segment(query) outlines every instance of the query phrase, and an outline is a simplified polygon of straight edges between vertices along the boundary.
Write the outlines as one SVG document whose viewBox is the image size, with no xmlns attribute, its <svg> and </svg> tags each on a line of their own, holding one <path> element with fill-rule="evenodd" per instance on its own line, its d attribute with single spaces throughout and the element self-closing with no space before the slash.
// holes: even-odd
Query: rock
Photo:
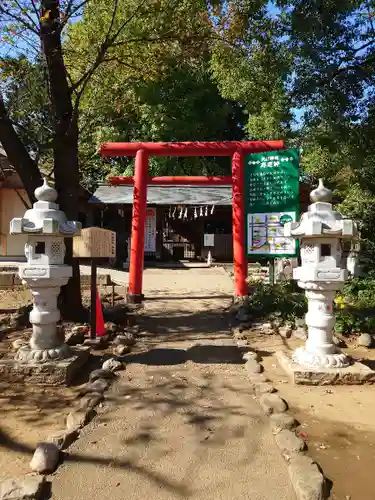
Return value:
<svg viewBox="0 0 375 500">
<path fill-rule="evenodd" d="M 53 473 L 56 469 L 60 458 L 60 451 L 58 447 L 55 443 L 49 442 L 40 442 L 37 446 L 31 461 L 30 464 L 30 469 L 41 474 Z"/>
<path fill-rule="evenodd" d="M 66 428 L 69 430 L 77 430 L 82 428 L 91 420 L 95 413 L 91 410 L 76 410 L 78 411 L 73 411 L 68 414 L 66 422 Z"/>
<path fill-rule="evenodd" d="M 239 340 L 241 340 L 246 339 L 246 335 L 242 332 L 244 331 L 238 327 L 234 328 L 233 328 L 232 332 L 234 339 Z"/>
<path fill-rule="evenodd" d="M 275 440 L 284 458 L 288 460 L 293 456 L 303 451 L 306 447 L 305 442 L 291 430 L 285 429 L 275 435 Z"/>
<path fill-rule="evenodd" d="M 242 340 L 237 340 L 237 342 L 236 342 L 238 347 L 240 348 L 244 348 L 248 346 L 248 341 L 245 339 L 240 339 Z"/>
<path fill-rule="evenodd" d="M 302 340 L 306 340 L 308 335 L 304 327 L 297 327 L 292 333 L 295 338 Z"/>
<path fill-rule="evenodd" d="M 92 382 L 100 378 L 108 380 L 112 380 L 114 377 L 115 376 L 113 372 L 109 370 L 103 369 L 98 369 L 93 371 L 92 371 L 89 376 L 89 381 Z"/>
<path fill-rule="evenodd" d="M 64 430 L 57 433 L 52 434 L 48 436 L 46 441 L 55 444 L 59 450 L 64 450 L 70 446 L 78 437 L 79 434 L 77 429 L 73 429 L 71 430 Z"/>
<path fill-rule="evenodd" d="M 41 500 L 43 497 L 43 492 L 45 484 L 45 476 L 25 476 L 23 477 L 14 478 L 3 481 L 0 485 L 0 500 Z"/>
<path fill-rule="evenodd" d="M 125 345 L 116 345 L 113 350 L 113 352 L 115 355 L 122 356 L 131 352 L 131 348 L 129 346 Z"/>
<path fill-rule="evenodd" d="M 133 334 L 135 336 L 137 336 L 139 334 L 140 330 L 140 326 L 138 325 L 134 325 L 132 326 L 128 326 L 127 328 L 127 332 Z"/>
<path fill-rule="evenodd" d="M 269 383 L 265 383 L 261 382 L 263 383 L 257 384 L 255 386 L 255 393 L 258 397 L 259 396 L 263 394 L 270 394 L 276 392 L 276 389 Z"/>
<path fill-rule="evenodd" d="M 104 326 L 107 333 L 116 333 L 117 329 L 117 325 L 114 323 L 109 321 L 105 323 Z"/>
<path fill-rule="evenodd" d="M 14 350 L 18 350 L 19 349 L 24 345 L 27 343 L 24 339 L 16 339 L 16 340 L 12 342 L 12 346 Z"/>
<path fill-rule="evenodd" d="M 92 339 L 90 339 L 92 338 L 84 340 L 83 344 L 84 346 L 88 346 L 95 350 L 98 350 L 103 349 L 103 342 L 101 337 L 98 338 Z"/>
<path fill-rule="evenodd" d="M 85 335 L 88 333 L 89 329 L 87 326 L 83 325 L 80 325 L 73 327 L 71 331 L 67 333 L 65 337 L 65 341 L 68 345 L 73 346 L 80 344 L 83 344 L 85 341 Z"/>
<path fill-rule="evenodd" d="M 102 369 L 107 370 L 114 372 L 120 370 L 124 368 L 124 364 L 114 358 L 110 358 L 103 363 L 102 368 Z"/>
<path fill-rule="evenodd" d="M 274 413 L 282 413 L 287 411 L 288 407 L 286 402 L 277 394 L 265 394 L 260 397 L 259 402 L 262 408 L 267 415 L 270 415 Z"/>
<path fill-rule="evenodd" d="M 316 464 L 307 456 L 296 456 L 291 459 L 289 464 L 288 469 L 292 484 L 296 494 L 297 500 L 323 500 L 326 498 L 325 491 L 325 479 L 323 475 Z"/>
<path fill-rule="evenodd" d="M 136 342 L 134 335 L 132 333 L 126 332 L 126 333 L 119 335 L 116 336 L 113 343 L 116 345 L 118 345 L 133 346 Z"/>
<path fill-rule="evenodd" d="M 347 346 L 346 342 L 343 339 L 339 338 L 335 335 L 333 335 L 333 342 L 337 347 L 342 348 L 346 348 Z"/>
<path fill-rule="evenodd" d="M 94 381 L 88 383 L 80 390 L 80 394 L 95 393 L 103 393 L 109 387 L 110 383 L 107 379 L 99 378 Z"/>
<path fill-rule="evenodd" d="M 277 433 L 282 430 L 287 429 L 291 430 L 295 428 L 297 424 L 296 420 L 289 414 L 284 412 L 285 413 L 274 413 L 270 415 L 270 419 L 273 433 Z"/>
<path fill-rule="evenodd" d="M 249 352 L 244 353 L 242 358 L 247 361 L 249 360 L 260 361 L 260 356 L 257 352 L 251 351 L 247 351 Z"/>
<path fill-rule="evenodd" d="M 291 337 L 292 333 L 292 328 L 289 326 L 283 326 L 278 329 L 278 332 L 281 337 L 289 339 Z"/>
<path fill-rule="evenodd" d="M 373 340 L 372 336 L 370 334 L 366 333 L 363 333 L 365 334 L 361 334 L 358 338 L 357 343 L 359 346 L 367 347 L 371 347 Z"/>
<path fill-rule="evenodd" d="M 254 373 L 258 374 L 262 373 L 263 369 L 262 365 L 261 365 L 256 361 L 254 359 L 250 359 L 245 363 L 245 367 L 248 372 L 250 373 Z"/>
<path fill-rule="evenodd" d="M 95 392 L 85 395 L 80 401 L 78 407 L 79 410 L 84 411 L 92 410 L 97 406 L 104 400 L 104 396 L 103 393 Z"/>
</svg>

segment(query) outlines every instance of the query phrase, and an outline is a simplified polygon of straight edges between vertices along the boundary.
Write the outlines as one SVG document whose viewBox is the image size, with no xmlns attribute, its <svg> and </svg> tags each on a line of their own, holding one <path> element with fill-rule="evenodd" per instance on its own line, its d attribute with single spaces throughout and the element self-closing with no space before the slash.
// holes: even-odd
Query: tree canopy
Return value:
<svg viewBox="0 0 375 500">
<path fill-rule="evenodd" d="M 79 181 L 88 187 L 112 173 L 130 173 L 133 164 L 125 160 L 101 160 L 97 154 L 99 143 L 108 140 L 172 140 L 259 139 L 284 138 L 292 145 L 303 148 L 303 170 L 314 179 L 322 176 L 334 187 L 346 213 L 363 221 L 363 234 L 371 234 L 375 228 L 374 199 L 375 188 L 374 161 L 375 95 L 373 82 L 375 66 L 375 0 L 369 0 L 105 0 L 4 0 L 0 7 L 0 35 L 3 47 L 0 53 L 0 140 L 30 189 L 39 181 L 37 163 L 54 170 L 56 183 L 69 210 Z M 189 160 L 154 159 L 151 166 L 154 173 L 165 174 L 226 172 L 230 165 L 216 158 Z M 63 183 L 68 173 L 73 194 L 68 198 L 63 194 L 68 185 Z"/>
</svg>

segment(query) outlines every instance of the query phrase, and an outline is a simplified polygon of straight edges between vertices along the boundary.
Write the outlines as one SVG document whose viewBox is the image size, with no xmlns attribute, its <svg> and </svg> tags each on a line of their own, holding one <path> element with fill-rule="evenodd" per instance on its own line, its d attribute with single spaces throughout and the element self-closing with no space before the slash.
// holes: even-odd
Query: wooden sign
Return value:
<svg viewBox="0 0 375 500">
<path fill-rule="evenodd" d="M 73 256 L 81 258 L 112 258 L 116 256 L 116 233 L 112 231 L 96 227 L 89 227 L 91 228 L 86 228 L 81 231 L 81 235 L 73 238 Z"/>
</svg>

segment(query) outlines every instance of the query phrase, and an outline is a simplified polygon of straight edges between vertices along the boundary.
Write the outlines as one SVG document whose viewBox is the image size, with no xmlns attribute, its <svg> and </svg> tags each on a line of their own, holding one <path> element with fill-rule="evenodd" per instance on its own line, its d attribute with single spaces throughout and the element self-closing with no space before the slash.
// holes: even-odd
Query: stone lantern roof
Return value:
<svg viewBox="0 0 375 500">
<path fill-rule="evenodd" d="M 340 213 L 333 210 L 331 202 L 332 198 L 332 191 L 326 188 L 323 183 L 323 179 L 319 179 L 319 184 L 317 188 L 310 193 L 310 198 L 313 203 L 308 207 L 308 211 L 302 214 L 299 222 L 290 222 L 285 224 L 284 229 L 284 236 L 289 237 L 301 238 L 302 237 L 317 238 L 325 237 L 352 238 L 357 235 L 357 228 L 356 223 L 352 220 L 344 218 Z"/>
<path fill-rule="evenodd" d="M 14 218 L 10 224 L 10 234 L 32 233 L 50 235 L 60 235 L 66 237 L 72 237 L 79 234 L 81 230 L 81 223 L 74 221 L 67 221 L 64 211 L 59 210 L 59 206 L 56 202 L 58 196 L 57 192 L 53 187 L 49 186 L 46 178 L 44 178 L 44 182 L 42 186 L 36 189 L 34 193 L 37 200 L 33 205 L 33 209 L 27 210 L 23 218 Z"/>
</svg>

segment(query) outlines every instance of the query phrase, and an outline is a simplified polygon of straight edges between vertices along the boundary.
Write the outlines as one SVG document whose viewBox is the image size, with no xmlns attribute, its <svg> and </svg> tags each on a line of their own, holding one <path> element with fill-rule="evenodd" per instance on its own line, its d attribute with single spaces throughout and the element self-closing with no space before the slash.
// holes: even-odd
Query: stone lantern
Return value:
<svg viewBox="0 0 375 500">
<path fill-rule="evenodd" d="M 10 224 L 10 234 L 28 234 L 28 239 L 25 248 L 26 263 L 19 266 L 19 275 L 22 281 L 29 287 L 33 297 L 33 308 L 30 314 L 30 320 L 33 330 L 29 345 L 20 348 L 16 355 L 16 361 L 23 363 L 43 363 L 60 360 L 71 356 L 70 349 L 58 333 L 57 324 L 60 319 L 60 312 L 57 306 L 57 301 L 61 286 L 66 285 L 72 274 L 72 268 L 64 264 L 65 249 L 64 238 L 71 237 L 79 234 L 82 226 L 79 222 L 68 221 L 56 202 L 57 198 L 57 193 L 55 189 L 49 186 L 45 178 L 43 185 L 35 190 L 35 196 L 37 200 L 32 209 L 27 210 L 23 218 L 14 218 Z"/>
<path fill-rule="evenodd" d="M 308 311 L 306 315 L 306 324 L 308 328 L 308 338 L 304 347 L 297 348 L 292 357 L 293 362 L 305 369 L 320 370 L 348 367 L 351 363 L 351 359 L 341 352 L 333 342 L 333 330 L 335 319 L 333 308 L 333 303 L 336 292 L 342 288 L 348 276 L 348 271 L 341 267 L 342 259 L 342 241 L 346 239 L 353 239 L 357 233 L 357 226 L 352 220 L 346 219 L 339 213 L 334 211 L 331 204 L 332 192 L 324 186 L 321 178 L 318 188 L 311 192 L 310 197 L 313 203 L 308 207 L 308 211 L 302 215 L 299 222 L 290 222 L 284 225 L 284 233 L 286 237 L 293 237 L 300 240 L 301 266 L 293 270 L 293 278 L 297 280 L 300 287 L 305 290 L 308 301 Z"/>
</svg>

